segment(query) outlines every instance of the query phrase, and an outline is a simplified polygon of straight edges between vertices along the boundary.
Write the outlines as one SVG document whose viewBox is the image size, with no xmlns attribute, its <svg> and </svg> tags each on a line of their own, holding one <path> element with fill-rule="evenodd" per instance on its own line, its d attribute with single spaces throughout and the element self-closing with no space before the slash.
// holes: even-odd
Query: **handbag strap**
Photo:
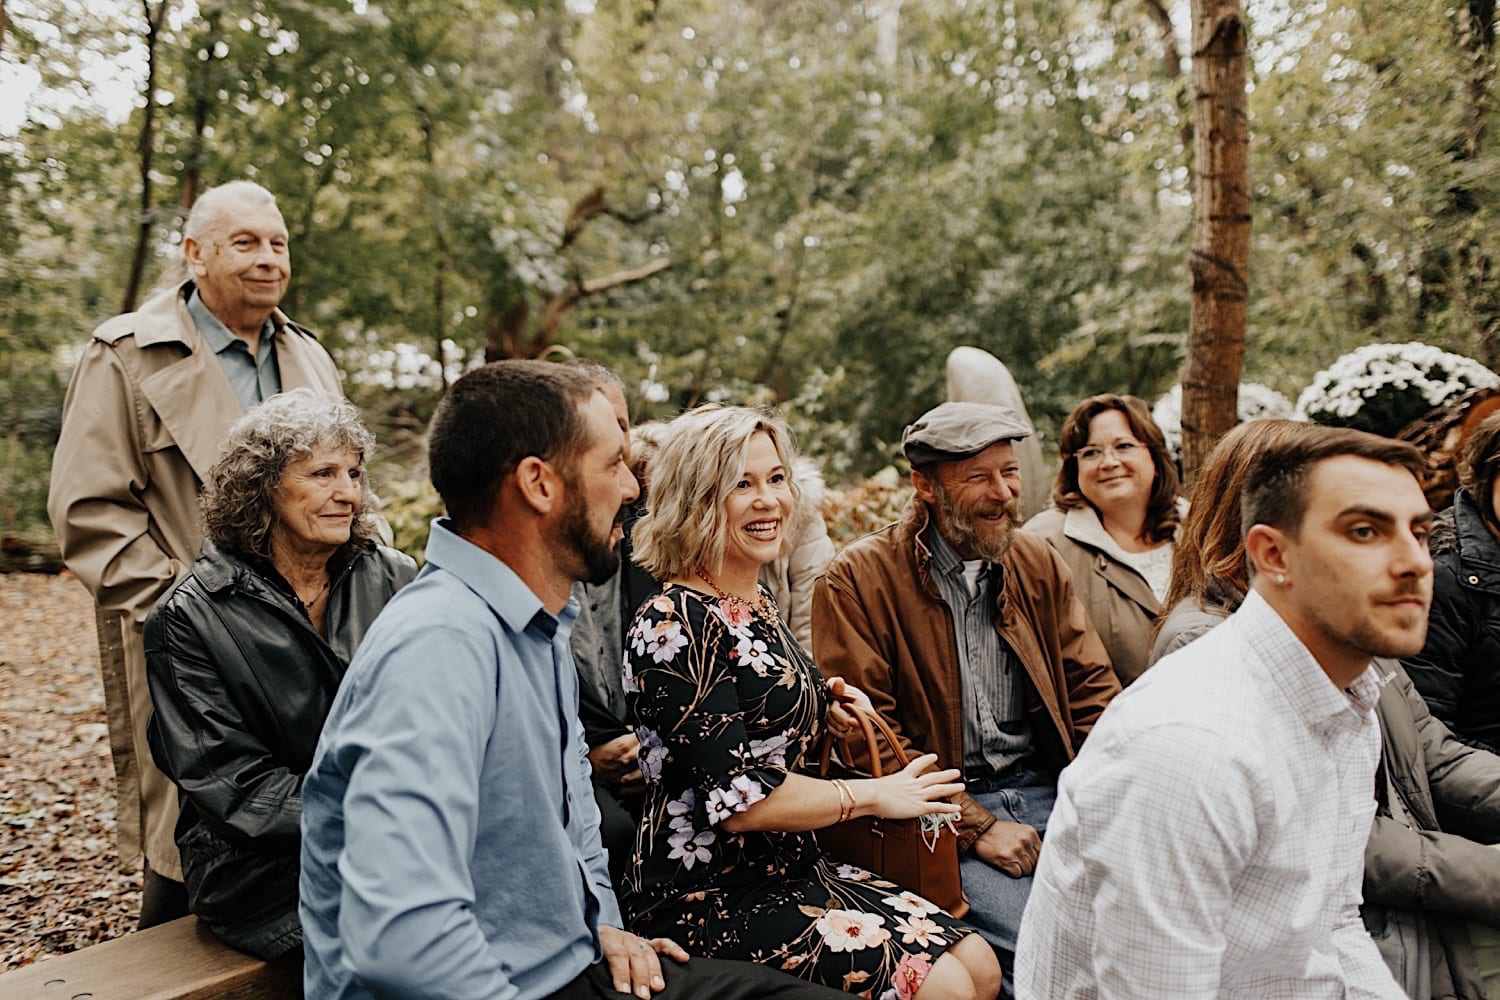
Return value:
<svg viewBox="0 0 1500 1000">
<path fill-rule="evenodd" d="M 891 748 L 900 769 L 911 761 L 893 730 L 878 714 L 850 706 L 846 706 L 854 715 L 859 724 L 866 751 L 869 757 L 872 777 L 879 778 L 884 775 L 880 754 L 876 739 L 877 730 Z M 830 730 L 823 736 L 819 753 L 819 776 L 826 776 L 830 768 L 833 745 L 837 741 L 845 748 L 846 754 L 850 747 L 849 741 L 836 739 Z"/>
</svg>

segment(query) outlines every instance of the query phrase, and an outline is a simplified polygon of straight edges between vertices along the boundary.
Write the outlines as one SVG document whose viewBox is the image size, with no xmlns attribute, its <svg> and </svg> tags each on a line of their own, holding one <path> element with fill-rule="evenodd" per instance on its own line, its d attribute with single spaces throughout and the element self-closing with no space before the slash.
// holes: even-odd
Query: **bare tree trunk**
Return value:
<svg viewBox="0 0 1500 1000">
<path fill-rule="evenodd" d="M 430 218 L 432 222 L 436 253 L 432 303 L 432 340 L 434 352 L 439 368 L 440 385 L 445 393 L 448 385 L 444 344 L 446 337 L 446 278 L 449 262 L 449 250 L 446 238 L 446 220 L 442 210 L 441 181 L 436 160 L 433 120 L 426 106 L 419 106 L 424 152 L 427 162 L 429 183 L 423 197 L 430 197 L 433 204 Z"/>
<path fill-rule="evenodd" d="M 1195 104 L 1195 230 L 1190 260 L 1192 300 L 1188 350 L 1183 376 L 1183 459 L 1185 476 L 1189 482 L 1215 443 L 1236 424 L 1238 390 L 1244 355 L 1248 283 L 1249 243 L 1251 228 L 1248 141 L 1246 27 L 1239 0 L 1193 0 L 1193 73 Z"/>
<path fill-rule="evenodd" d="M 205 24 L 202 46 L 206 56 L 195 63 L 195 70 L 189 76 L 192 106 L 192 132 L 189 140 L 182 190 L 181 209 L 185 215 L 196 201 L 202 182 L 202 169 L 207 154 L 205 136 L 215 97 L 217 75 L 212 67 L 218 59 L 216 48 L 220 38 L 222 9 L 215 6 L 202 10 Z"/>
<path fill-rule="evenodd" d="M 1184 76 L 1177 38 L 1166 0 L 1143 0 L 1146 12 L 1157 30 L 1159 41 L 1162 48 L 1162 73 L 1171 83 L 1181 118 L 1179 133 L 1185 155 L 1191 153 L 1193 146 L 1193 118 L 1188 105 L 1188 90 Z"/>
<path fill-rule="evenodd" d="M 1459 22 L 1459 43 L 1467 60 L 1462 143 L 1456 159 L 1472 163 L 1480 158 L 1492 104 L 1492 90 L 1495 72 L 1495 0 L 1470 0 L 1461 8 Z M 1496 263 L 1485 238 L 1475 239 L 1466 238 L 1459 243 L 1460 279 L 1476 329 L 1477 353 L 1481 361 L 1492 368 L 1500 363 L 1500 281 L 1496 275 Z M 1475 216 L 1485 198 L 1464 182 L 1452 191 L 1453 211 L 1458 215 Z"/>
<path fill-rule="evenodd" d="M 121 312 L 130 312 L 134 310 L 139 298 L 153 225 L 153 197 L 151 173 L 154 153 L 155 93 L 159 36 L 168 6 L 168 0 L 162 0 L 155 4 L 148 0 L 140 0 L 146 23 L 147 62 L 148 70 L 144 89 L 146 100 L 139 146 L 139 169 L 141 184 L 138 235 Z"/>
</svg>

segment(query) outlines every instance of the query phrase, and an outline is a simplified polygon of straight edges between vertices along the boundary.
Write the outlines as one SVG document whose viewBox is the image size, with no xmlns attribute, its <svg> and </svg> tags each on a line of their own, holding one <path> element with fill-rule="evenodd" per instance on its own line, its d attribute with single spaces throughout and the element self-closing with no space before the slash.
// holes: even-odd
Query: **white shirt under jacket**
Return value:
<svg viewBox="0 0 1500 1000">
<path fill-rule="evenodd" d="M 1110 704 L 1074 763 L 1063 772 L 1020 935 L 1015 970 L 1018 997 L 1046 1000 L 1077 998 L 1286 998 L 1402 998 L 1359 916 L 1364 850 L 1375 810 L 1374 783 L 1380 736 L 1373 710 L 1380 689 L 1374 670 L 1366 670 L 1347 691 L 1339 691 L 1273 609 L 1253 591 L 1239 611 L 1210 633 L 1155 665 Z"/>
</svg>

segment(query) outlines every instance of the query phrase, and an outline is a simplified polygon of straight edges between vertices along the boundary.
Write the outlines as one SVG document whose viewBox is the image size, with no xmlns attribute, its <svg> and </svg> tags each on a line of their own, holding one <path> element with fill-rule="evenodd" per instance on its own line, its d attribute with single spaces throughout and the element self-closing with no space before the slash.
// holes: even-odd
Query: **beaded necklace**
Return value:
<svg viewBox="0 0 1500 1000">
<path fill-rule="evenodd" d="M 754 602 L 748 601 L 741 597 L 729 594 L 721 588 L 713 578 L 701 568 L 695 571 L 697 576 L 711 589 L 721 601 L 731 602 L 759 615 L 773 626 L 780 625 L 779 613 L 775 604 L 768 595 L 758 589 L 758 597 Z"/>
</svg>

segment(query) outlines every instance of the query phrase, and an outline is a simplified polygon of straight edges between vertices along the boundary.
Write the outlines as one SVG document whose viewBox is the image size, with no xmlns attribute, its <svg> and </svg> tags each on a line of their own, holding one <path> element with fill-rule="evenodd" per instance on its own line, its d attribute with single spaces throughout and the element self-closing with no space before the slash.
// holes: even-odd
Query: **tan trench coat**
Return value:
<svg viewBox="0 0 1500 1000">
<path fill-rule="evenodd" d="M 201 541 L 197 493 L 203 476 L 216 459 L 229 426 L 243 412 L 218 361 L 196 329 L 185 304 L 189 283 L 150 298 L 137 312 L 114 317 L 96 329 L 73 374 L 64 403 L 61 433 L 53 460 L 48 510 L 65 562 L 95 597 L 108 722 L 118 790 L 118 834 L 122 863 L 129 869 L 143 851 L 153 870 L 172 879 L 183 879 L 173 834 L 178 812 L 176 787 L 154 765 L 145 740 L 150 707 L 142 640 L 142 624 L 159 597 L 190 568 Z M 274 314 L 276 354 L 283 388 L 309 387 L 342 394 L 337 368 L 315 338 L 278 312 Z"/>
</svg>

